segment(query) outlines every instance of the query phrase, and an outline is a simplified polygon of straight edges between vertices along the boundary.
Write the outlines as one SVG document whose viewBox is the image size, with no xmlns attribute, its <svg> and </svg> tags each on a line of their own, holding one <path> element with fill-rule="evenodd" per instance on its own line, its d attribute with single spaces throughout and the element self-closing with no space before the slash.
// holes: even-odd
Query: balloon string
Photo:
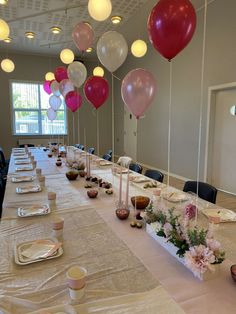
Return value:
<svg viewBox="0 0 236 314">
<path fill-rule="evenodd" d="M 76 144 L 75 143 L 75 125 L 74 116 L 74 112 L 72 116 L 73 118 L 73 139 L 72 137 L 73 142 L 72 145 Z"/>
<path fill-rule="evenodd" d="M 77 111 L 78 113 L 78 142 L 80 145 L 80 125 L 79 116 L 80 118 L 79 110 Z"/>
<path fill-rule="evenodd" d="M 100 145 L 99 140 L 99 136 L 100 138 L 99 133 L 99 112 L 97 109 L 97 155 L 100 156 L 100 146 L 99 143 Z"/>
<path fill-rule="evenodd" d="M 67 145 L 69 146 L 70 140 L 70 136 L 69 133 L 70 135 L 69 124 L 69 113 L 67 110 Z"/>
<path fill-rule="evenodd" d="M 112 161 L 114 164 L 115 158 L 115 125 L 114 108 L 114 76 L 112 72 Z"/>
<path fill-rule="evenodd" d="M 208 5 L 207 0 L 205 0 L 204 17 L 203 39 L 202 52 L 202 56 L 201 75 L 201 83 L 200 102 L 200 109 L 199 124 L 199 128 L 198 147 L 198 154 L 197 173 L 197 193 L 196 191 L 197 197 L 197 201 L 198 199 L 199 186 L 200 174 L 200 168 L 201 152 L 201 148 L 202 128 L 202 121 L 203 111 L 204 91 L 204 82 L 205 66 L 205 62 L 206 42 L 206 36 L 207 16 L 207 9 Z"/>
<path fill-rule="evenodd" d="M 171 120 L 172 102 L 172 62 L 170 61 L 170 80 L 169 88 L 170 86 L 169 93 L 169 104 L 168 121 L 168 170 L 167 181 L 167 185 L 169 188 L 170 180 L 170 162 L 171 144 Z"/>
<path fill-rule="evenodd" d="M 118 80 L 121 81 L 121 79 L 115 75 L 113 74 L 112 73 L 113 77 L 114 77 Z"/>
</svg>

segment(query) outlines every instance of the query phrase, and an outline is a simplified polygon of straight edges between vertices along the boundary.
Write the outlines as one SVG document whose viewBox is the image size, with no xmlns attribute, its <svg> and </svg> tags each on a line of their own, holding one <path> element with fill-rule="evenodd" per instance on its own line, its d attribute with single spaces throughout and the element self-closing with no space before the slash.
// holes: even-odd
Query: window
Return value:
<svg viewBox="0 0 236 314">
<path fill-rule="evenodd" d="M 66 111 L 66 107 L 64 101 L 63 101 L 61 106 L 57 112 L 57 118 L 52 122 L 48 119 L 47 114 L 47 110 L 50 106 L 49 105 L 49 95 L 45 92 L 41 83 L 11 82 L 12 103 L 13 113 L 13 131 L 15 135 L 48 135 L 53 134 L 60 135 L 67 134 Z"/>
</svg>

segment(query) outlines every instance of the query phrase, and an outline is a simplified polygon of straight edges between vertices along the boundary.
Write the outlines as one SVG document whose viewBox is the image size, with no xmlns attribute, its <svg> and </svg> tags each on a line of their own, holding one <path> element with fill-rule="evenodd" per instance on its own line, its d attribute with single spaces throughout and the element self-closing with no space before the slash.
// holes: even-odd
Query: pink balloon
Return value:
<svg viewBox="0 0 236 314">
<path fill-rule="evenodd" d="M 73 112 L 77 111 L 81 106 L 82 104 L 82 98 L 80 94 L 75 91 L 71 91 L 66 95 L 65 100 L 65 102 L 68 108 Z"/>
<path fill-rule="evenodd" d="M 106 101 L 109 95 L 109 86 L 108 82 L 104 78 L 97 76 L 93 76 L 89 78 L 88 78 L 84 85 L 84 93 L 88 101 L 92 103 L 92 104 L 97 110 Z"/>
<path fill-rule="evenodd" d="M 121 91 L 122 98 L 124 102 L 127 107 L 138 120 L 142 116 L 153 100 L 157 89 L 156 85 L 156 81 L 153 75 L 148 71 L 144 69 L 139 68 L 131 71 L 126 75 L 122 82 Z"/>
<path fill-rule="evenodd" d="M 52 121 L 56 119 L 57 114 L 56 111 L 55 111 L 51 108 L 50 107 L 47 111 L 47 115 L 48 119 Z"/>
<path fill-rule="evenodd" d="M 92 27 L 89 25 L 83 22 L 79 22 L 74 28 L 72 32 L 72 37 L 75 44 L 81 52 L 82 51 L 86 51 L 86 49 L 92 46 L 93 41 L 94 37 L 94 33 Z"/>
<path fill-rule="evenodd" d="M 51 90 L 50 86 L 51 82 L 52 81 L 45 81 L 43 85 L 44 90 L 46 93 L 50 95 L 52 93 Z"/>
<path fill-rule="evenodd" d="M 55 76 L 56 81 L 59 83 L 63 80 L 66 79 L 68 79 L 67 70 L 67 68 L 62 66 L 61 67 L 57 67 L 54 74 Z"/>
<path fill-rule="evenodd" d="M 65 97 L 68 92 L 73 91 L 74 91 L 74 87 L 72 83 L 69 79 L 65 79 L 61 81 L 59 85 L 59 90 L 62 96 Z"/>
</svg>

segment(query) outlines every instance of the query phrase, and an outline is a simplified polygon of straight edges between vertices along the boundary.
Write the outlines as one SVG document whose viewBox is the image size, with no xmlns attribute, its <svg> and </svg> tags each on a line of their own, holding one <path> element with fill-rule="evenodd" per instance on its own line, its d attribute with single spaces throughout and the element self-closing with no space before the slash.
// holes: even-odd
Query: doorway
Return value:
<svg viewBox="0 0 236 314">
<path fill-rule="evenodd" d="M 132 161 L 136 161 L 137 157 L 137 119 L 129 112 L 128 112 L 125 107 L 124 112 L 124 154 L 130 157 L 134 160 Z"/>
<path fill-rule="evenodd" d="M 211 88 L 209 96 L 208 113 L 208 146 L 207 146 L 206 175 L 207 181 L 220 190 L 236 195 L 236 139 L 235 141 L 236 127 L 236 104 L 236 83 L 232 83 L 225 85 Z"/>
</svg>

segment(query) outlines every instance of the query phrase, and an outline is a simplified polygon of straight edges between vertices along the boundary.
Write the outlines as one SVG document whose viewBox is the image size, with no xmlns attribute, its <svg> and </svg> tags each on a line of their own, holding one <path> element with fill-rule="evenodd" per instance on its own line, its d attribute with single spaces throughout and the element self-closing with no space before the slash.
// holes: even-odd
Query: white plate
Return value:
<svg viewBox="0 0 236 314">
<path fill-rule="evenodd" d="M 111 162 L 102 160 L 102 161 L 99 162 L 99 165 L 102 166 L 109 166 L 113 164 Z"/>
<path fill-rule="evenodd" d="M 61 312 L 67 314 L 77 314 L 77 311 L 72 307 L 74 306 L 68 305 L 58 305 L 56 306 L 47 308 L 43 308 L 43 309 L 28 313 L 31 314 L 44 314 L 46 313 L 55 314 L 59 312 Z"/>
<path fill-rule="evenodd" d="M 63 254 L 63 250 L 61 246 L 53 255 L 52 255 L 46 258 L 38 258 L 33 260 L 23 256 L 22 253 L 25 250 L 29 248 L 37 241 L 42 240 L 49 240 L 52 244 L 54 243 L 58 243 L 58 240 L 55 238 L 47 238 L 45 239 L 40 239 L 26 242 L 18 244 L 14 247 L 14 249 L 15 263 L 19 265 L 27 265 L 29 264 L 47 260 L 56 258 L 62 255 Z"/>
<path fill-rule="evenodd" d="M 203 214 L 207 216 L 209 219 L 209 217 L 220 218 L 220 222 L 236 222 L 236 213 L 231 210 L 223 208 L 218 209 L 216 208 L 206 208 L 201 210 Z"/>
<path fill-rule="evenodd" d="M 15 164 L 18 165 L 30 164 L 31 163 L 30 159 L 22 159 L 20 160 L 15 160 Z"/>
<path fill-rule="evenodd" d="M 41 189 L 40 185 L 30 185 L 32 186 L 18 187 L 16 189 L 16 193 L 19 194 L 34 193 L 40 192 L 41 190 Z"/>
<path fill-rule="evenodd" d="M 150 182 L 150 179 L 145 177 L 140 176 L 136 176 L 132 181 L 131 179 L 131 182 L 136 183 L 141 183 Z"/>
<path fill-rule="evenodd" d="M 25 154 L 23 155 L 15 156 L 14 159 L 16 160 L 27 159 L 28 157 L 29 156 Z"/>
<path fill-rule="evenodd" d="M 19 166 L 15 168 L 15 171 L 19 172 L 20 171 L 32 171 L 33 170 L 33 166 L 32 165 L 26 166 L 28 165 L 24 166 Z"/>
<path fill-rule="evenodd" d="M 36 178 L 33 176 L 14 176 L 16 177 L 12 177 L 11 180 L 13 183 L 28 182 L 30 182 L 34 180 Z"/>
<path fill-rule="evenodd" d="M 22 207 L 18 208 L 17 212 L 19 217 L 25 218 L 28 217 L 35 216 L 39 216 L 46 215 L 50 213 L 50 209 L 48 205 L 46 204 L 44 205 L 37 205 L 29 207 Z"/>
<path fill-rule="evenodd" d="M 168 193 L 164 193 L 163 192 L 162 197 L 165 199 L 170 202 L 176 203 L 181 202 L 187 201 L 188 200 L 188 196 L 186 194 L 179 192 L 170 192 Z"/>
</svg>

